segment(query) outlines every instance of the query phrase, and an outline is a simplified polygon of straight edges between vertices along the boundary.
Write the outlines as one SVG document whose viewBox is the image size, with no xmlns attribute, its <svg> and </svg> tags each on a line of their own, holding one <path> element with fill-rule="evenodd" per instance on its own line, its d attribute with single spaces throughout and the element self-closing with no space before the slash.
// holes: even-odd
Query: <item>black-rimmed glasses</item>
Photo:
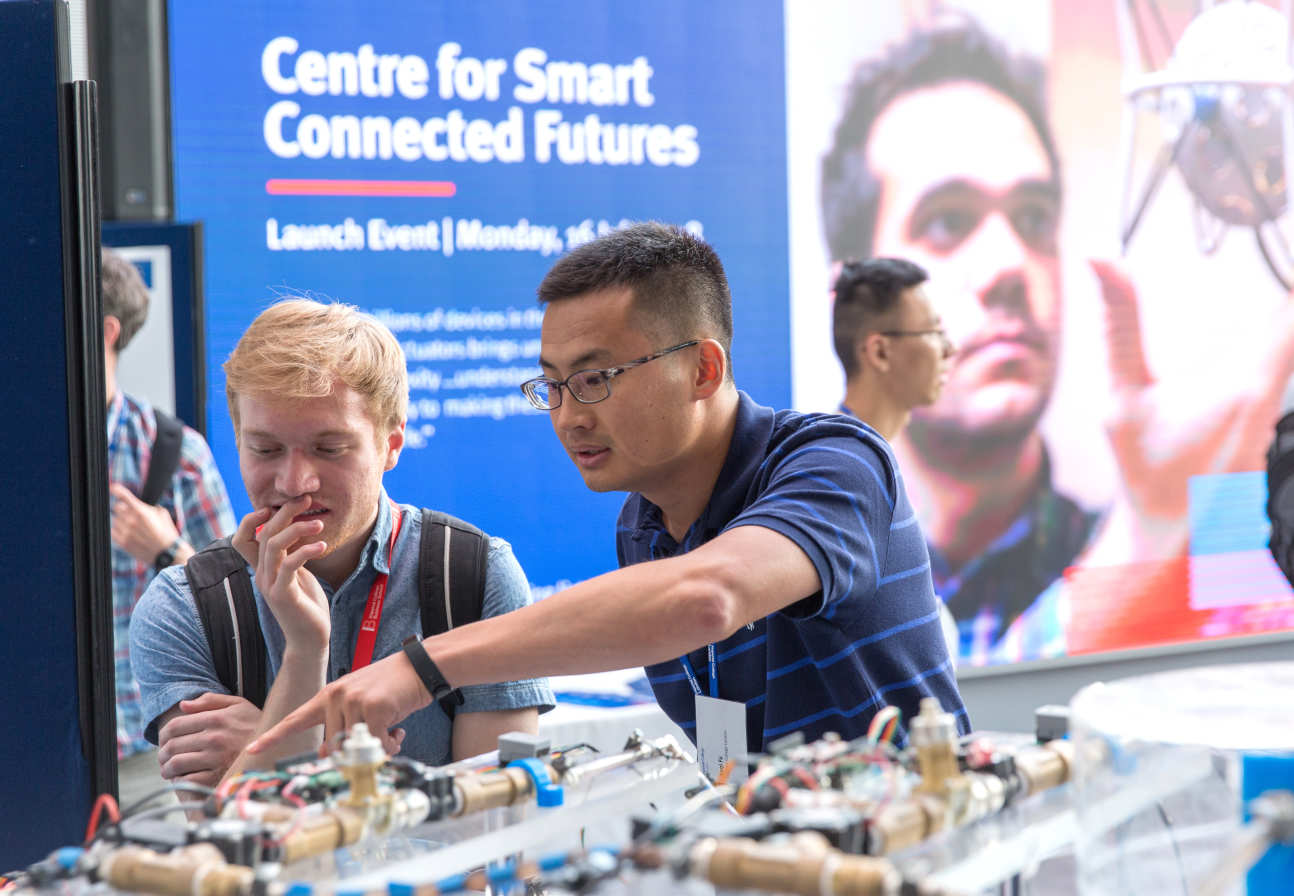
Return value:
<svg viewBox="0 0 1294 896">
<path fill-rule="evenodd" d="M 631 369 L 648 363 L 676 351 L 699 344 L 700 340 L 691 340 L 615 367 L 600 369 L 587 369 L 574 372 L 564 380 L 560 381 L 547 377 L 537 377 L 522 383 L 520 388 L 532 406 L 540 410 L 553 410 L 561 405 L 563 389 L 567 390 L 579 403 L 590 404 L 602 401 L 610 396 L 610 380 Z"/>
</svg>

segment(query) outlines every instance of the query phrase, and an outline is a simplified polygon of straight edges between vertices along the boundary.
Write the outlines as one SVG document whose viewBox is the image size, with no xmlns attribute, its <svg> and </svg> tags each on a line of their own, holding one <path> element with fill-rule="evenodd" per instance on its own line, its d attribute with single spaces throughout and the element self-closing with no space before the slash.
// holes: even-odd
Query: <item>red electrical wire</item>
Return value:
<svg viewBox="0 0 1294 896">
<path fill-rule="evenodd" d="M 819 789 L 818 781 L 805 769 L 799 766 L 794 766 L 791 772 L 804 784 L 807 789 L 814 790 Z"/>
<path fill-rule="evenodd" d="M 766 784 L 771 786 L 778 791 L 784 801 L 789 792 L 789 785 L 779 777 L 775 776 L 769 779 Z"/>
<path fill-rule="evenodd" d="M 238 817 L 246 820 L 246 805 L 252 792 L 278 786 L 279 782 L 272 779 L 260 779 L 252 778 L 240 787 L 235 799 Z"/>
<path fill-rule="evenodd" d="M 106 807 L 110 818 L 113 823 L 120 822 L 120 812 L 115 798 L 109 793 L 102 793 L 98 797 L 92 807 L 86 831 L 85 839 L 87 843 L 92 839 L 97 829 L 99 820 L 102 810 Z"/>
<path fill-rule="evenodd" d="M 269 841 L 270 846 L 281 846 L 286 839 L 300 829 L 308 808 L 306 802 L 299 796 L 285 791 L 280 795 L 285 799 L 293 803 L 297 808 L 290 825 L 282 835 Z"/>
</svg>

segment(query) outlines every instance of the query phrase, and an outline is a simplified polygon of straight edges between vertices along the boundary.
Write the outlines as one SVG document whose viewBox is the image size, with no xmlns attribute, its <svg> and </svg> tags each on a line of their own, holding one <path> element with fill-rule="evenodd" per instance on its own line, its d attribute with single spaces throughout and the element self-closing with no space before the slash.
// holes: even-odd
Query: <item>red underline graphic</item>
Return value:
<svg viewBox="0 0 1294 896">
<path fill-rule="evenodd" d="M 271 179 L 266 181 L 266 193 L 272 195 L 348 196 L 388 197 L 426 197 L 447 198 L 455 195 L 456 187 L 453 182 L 441 181 L 398 181 L 352 180 L 286 179 Z"/>
</svg>

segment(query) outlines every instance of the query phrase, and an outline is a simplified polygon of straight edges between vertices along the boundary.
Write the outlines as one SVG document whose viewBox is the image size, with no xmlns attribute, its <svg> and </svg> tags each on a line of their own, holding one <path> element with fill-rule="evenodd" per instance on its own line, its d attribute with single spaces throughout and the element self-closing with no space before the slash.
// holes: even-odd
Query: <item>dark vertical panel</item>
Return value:
<svg viewBox="0 0 1294 896">
<path fill-rule="evenodd" d="M 70 232 L 85 232 L 92 222 L 67 220 L 62 190 L 64 163 L 84 171 L 88 161 L 84 151 L 75 160 L 64 152 L 64 129 L 74 122 L 60 119 L 60 82 L 66 80 L 65 57 L 60 55 L 61 7 L 48 0 L 0 2 L 0 99 L 0 202 L 0 256 L 5 259 L 5 282 L 0 300 L 0 405 L 4 410 L 4 437 L 0 439 L 0 554 L 6 574 L 0 593 L 0 641 L 6 653 L 0 710 L 10 729 L 0 748 L 0 866 L 5 869 L 30 862 L 56 846 L 81 839 L 95 781 L 112 773 L 90 758 L 113 748 L 83 724 L 94 716 L 93 695 L 83 689 L 105 647 L 94 648 L 93 615 L 104 612 L 76 600 L 102 601 L 106 578 L 106 445 L 101 357 L 69 357 L 86 351 L 102 326 L 86 310 L 81 290 L 98 274 L 67 258 L 64 241 Z M 98 403 L 98 430 L 82 431 L 87 419 L 71 420 L 69 396 L 77 396 L 81 416 Z M 95 686 L 112 688 L 111 665 Z M 78 641 L 89 653 L 78 672 Z M 78 216 L 94 212 L 77 202 Z M 85 465 L 97 453 L 100 466 Z M 69 330 L 69 311 L 77 319 Z"/>
<path fill-rule="evenodd" d="M 162 221 L 173 216 L 166 30 L 166 5 L 164 0 L 114 0 L 95 5 L 91 45 L 91 75 L 101 86 L 103 204 L 107 219 Z"/>
<path fill-rule="evenodd" d="M 206 372 L 207 366 L 205 346 L 206 325 L 204 251 L 204 230 L 202 222 L 198 221 L 191 226 L 189 275 L 190 299 L 188 310 L 187 328 L 182 332 L 175 316 L 175 344 L 187 346 L 189 363 L 184 365 L 176 358 L 176 377 L 177 397 L 182 383 L 186 384 L 187 393 L 193 399 L 193 415 L 189 423 L 202 434 L 207 435 L 206 397 L 207 393 Z"/>
<path fill-rule="evenodd" d="M 79 81 L 60 86 L 60 112 L 65 331 L 67 367 L 67 415 L 69 422 L 69 489 L 73 538 L 72 562 L 77 623 L 77 662 L 82 753 L 90 762 L 92 793 L 116 792 L 115 695 L 107 490 L 106 412 L 100 283 L 100 227 L 96 87 L 95 82 Z"/>
</svg>

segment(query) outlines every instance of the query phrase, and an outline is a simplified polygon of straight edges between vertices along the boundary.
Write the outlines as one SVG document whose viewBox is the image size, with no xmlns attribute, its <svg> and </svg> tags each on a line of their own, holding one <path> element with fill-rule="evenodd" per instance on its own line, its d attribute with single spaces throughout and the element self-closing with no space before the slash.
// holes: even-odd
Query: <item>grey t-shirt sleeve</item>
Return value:
<svg viewBox="0 0 1294 896">
<path fill-rule="evenodd" d="M 529 605 L 531 598 L 528 581 L 508 542 L 500 538 L 491 537 L 487 560 L 487 571 L 482 618 L 490 618 Z M 464 703 L 457 712 L 499 711 L 537 706 L 541 714 L 555 707 L 555 698 L 546 677 L 501 683 L 468 686 L 463 688 Z"/>
<path fill-rule="evenodd" d="M 217 678 L 209 645 L 182 566 L 176 566 L 163 571 L 152 580 L 133 612 L 129 627 L 131 668 L 140 688 L 143 716 L 147 720 L 145 735 L 149 742 L 156 744 L 158 739 L 157 719 L 181 700 L 192 699 L 206 692 L 229 693 Z"/>
</svg>

